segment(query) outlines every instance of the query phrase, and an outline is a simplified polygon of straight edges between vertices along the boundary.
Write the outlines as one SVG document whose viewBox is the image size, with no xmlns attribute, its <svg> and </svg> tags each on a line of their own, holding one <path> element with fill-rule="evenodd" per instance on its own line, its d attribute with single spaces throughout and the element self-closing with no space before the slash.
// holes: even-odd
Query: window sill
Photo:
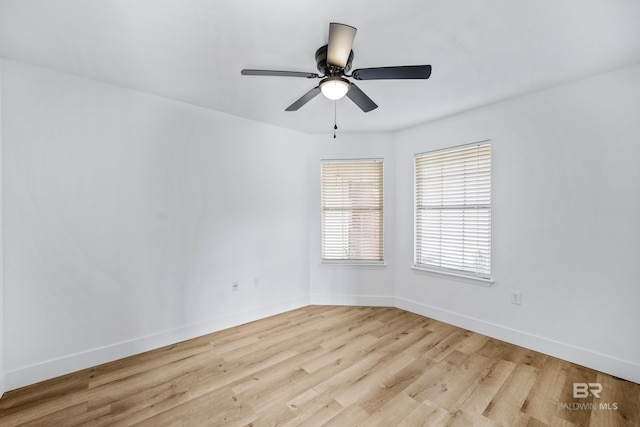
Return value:
<svg viewBox="0 0 640 427">
<path fill-rule="evenodd" d="M 490 287 L 494 282 L 494 278 L 484 278 L 471 275 L 468 275 L 461 273 L 450 272 L 436 269 L 432 269 L 420 266 L 414 265 L 410 268 L 419 273 L 422 273 L 430 275 L 434 275 L 445 278 L 453 280 L 461 279 L 466 282 L 487 287 Z"/>
<path fill-rule="evenodd" d="M 365 269 L 384 269 L 388 266 L 385 262 L 363 261 L 332 261 L 322 260 L 320 263 L 321 266 L 334 267 L 343 267 L 350 268 L 359 267 Z"/>
</svg>

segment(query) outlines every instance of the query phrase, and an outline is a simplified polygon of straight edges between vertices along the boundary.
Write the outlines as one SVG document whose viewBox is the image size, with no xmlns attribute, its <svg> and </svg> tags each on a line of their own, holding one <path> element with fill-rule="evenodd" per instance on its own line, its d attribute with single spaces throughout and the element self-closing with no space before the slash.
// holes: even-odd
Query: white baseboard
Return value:
<svg viewBox="0 0 640 427">
<path fill-rule="evenodd" d="M 587 367 L 636 383 L 640 384 L 640 365 L 614 357 L 546 338 L 474 318 L 407 299 L 396 297 L 395 307 L 418 314 L 494 338 Z"/>
<path fill-rule="evenodd" d="M 414 301 L 398 297 L 369 295 L 344 295 L 315 294 L 208 320 L 202 322 L 147 336 L 75 354 L 6 372 L 0 372 L 0 392 L 11 390 L 66 374 L 179 342 L 309 305 L 335 305 L 395 307 L 441 321 L 581 365 L 640 384 L 640 365 L 610 356 L 488 322 Z"/>
<path fill-rule="evenodd" d="M 6 384 L 5 375 L 4 371 L 0 371 L 0 397 L 1 399 L 3 395 L 6 390 Z M 0 368 L 1 370 L 1 365 Z"/>
<path fill-rule="evenodd" d="M 365 295 L 347 295 L 325 294 L 310 294 L 310 304 L 315 305 L 334 305 L 357 306 L 367 306 L 390 307 L 395 307 L 395 297 L 391 296 Z"/>
<path fill-rule="evenodd" d="M 298 298 L 229 315 L 210 319 L 205 321 L 150 335 L 78 353 L 5 372 L 4 385 L 4 390 L 13 390 L 28 385 L 137 354 L 239 325 L 309 305 L 309 296 L 304 296 Z"/>
</svg>

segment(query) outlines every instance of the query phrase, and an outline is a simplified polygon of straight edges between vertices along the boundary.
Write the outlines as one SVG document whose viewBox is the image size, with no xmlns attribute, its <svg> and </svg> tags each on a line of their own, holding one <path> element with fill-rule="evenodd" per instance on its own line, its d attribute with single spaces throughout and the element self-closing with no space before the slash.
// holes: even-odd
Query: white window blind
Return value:
<svg viewBox="0 0 640 427">
<path fill-rule="evenodd" d="M 491 271 L 491 147 L 489 143 L 479 143 L 472 146 L 460 147 L 448 150 L 416 155 L 415 162 L 415 266 L 466 274 L 488 279 Z"/>
<path fill-rule="evenodd" d="M 321 194 L 322 216 L 321 222 L 322 246 L 321 251 L 322 261 L 358 261 L 383 262 L 383 164 L 382 160 L 334 161 L 327 161 L 321 163 Z"/>
</svg>

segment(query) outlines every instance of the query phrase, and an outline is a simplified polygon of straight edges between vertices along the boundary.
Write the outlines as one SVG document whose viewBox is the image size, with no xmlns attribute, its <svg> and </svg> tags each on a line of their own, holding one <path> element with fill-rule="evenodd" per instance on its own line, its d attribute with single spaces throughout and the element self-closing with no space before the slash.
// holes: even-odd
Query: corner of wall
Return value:
<svg viewBox="0 0 640 427">
<path fill-rule="evenodd" d="M 354 294 L 341 294 L 334 293 L 330 294 L 310 294 L 310 305 L 332 305 L 355 306 L 395 307 L 395 297 L 393 296 L 370 295 Z"/>
</svg>

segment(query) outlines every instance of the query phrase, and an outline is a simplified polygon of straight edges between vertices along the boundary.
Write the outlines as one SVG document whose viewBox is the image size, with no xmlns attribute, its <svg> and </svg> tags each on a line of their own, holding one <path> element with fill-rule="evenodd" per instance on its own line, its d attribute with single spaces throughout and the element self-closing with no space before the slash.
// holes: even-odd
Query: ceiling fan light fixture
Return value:
<svg viewBox="0 0 640 427">
<path fill-rule="evenodd" d="M 331 100 L 336 100 L 340 99 L 346 95 L 350 88 L 350 82 L 343 78 L 336 76 L 327 78 L 321 81 L 319 86 L 324 96 Z"/>
</svg>

